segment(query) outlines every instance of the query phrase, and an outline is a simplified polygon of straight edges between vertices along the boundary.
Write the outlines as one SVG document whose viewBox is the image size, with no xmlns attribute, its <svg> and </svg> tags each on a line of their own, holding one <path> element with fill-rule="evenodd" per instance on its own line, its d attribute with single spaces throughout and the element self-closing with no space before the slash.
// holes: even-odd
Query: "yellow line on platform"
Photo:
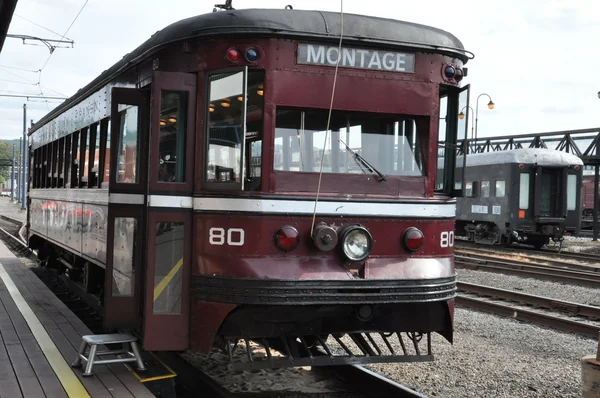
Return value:
<svg viewBox="0 0 600 398">
<path fill-rule="evenodd" d="M 154 301 L 156 301 L 166 287 L 171 281 L 175 275 L 183 265 L 183 256 L 176 264 L 173 268 L 160 282 L 155 288 L 154 291 Z"/>
<path fill-rule="evenodd" d="M 87 391 L 55 345 L 43 326 L 18 289 L 4 268 L 0 263 L 0 277 L 21 313 L 26 321 L 41 349 L 67 394 L 71 398 L 89 398 L 90 396 Z"/>
</svg>

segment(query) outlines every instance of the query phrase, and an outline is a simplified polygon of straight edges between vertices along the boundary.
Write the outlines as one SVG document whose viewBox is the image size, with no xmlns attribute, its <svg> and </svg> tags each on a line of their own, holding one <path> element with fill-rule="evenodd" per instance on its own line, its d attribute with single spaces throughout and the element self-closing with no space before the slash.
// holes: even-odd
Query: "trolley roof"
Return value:
<svg viewBox="0 0 600 398">
<path fill-rule="evenodd" d="M 9 26 L 13 16 L 15 8 L 16 8 L 17 0 L 0 0 L 0 51 L 2 50 L 5 39 L 8 32 Z"/>
<path fill-rule="evenodd" d="M 244 10 L 221 11 L 191 17 L 174 23 L 157 32 L 145 42 L 68 99 L 39 121 L 35 125 L 41 126 L 86 96 L 99 89 L 119 74 L 142 61 L 163 48 L 188 39 L 245 36 L 263 36 L 336 42 L 340 35 L 340 14 L 335 12 L 277 9 L 242 9 Z M 448 32 L 433 27 L 404 21 L 352 14 L 343 14 L 343 38 L 346 43 L 378 46 L 411 48 L 417 51 L 425 51 L 442 53 L 460 59 L 465 63 L 473 56 L 465 50 L 460 40 Z M 30 133 L 37 129 L 34 125 Z"/>
<path fill-rule="evenodd" d="M 557 150 L 541 148 L 519 148 L 521 149 L 508 150 L 467 155 L 467 166 L 474 166 L 518 163 L 529 164 L 536 164 L 542 166 L 583 165 L 583 161 L 578 156 Z M 457 166 L 462 167 L 462 155 L 457 158 Z"/>
</svg>

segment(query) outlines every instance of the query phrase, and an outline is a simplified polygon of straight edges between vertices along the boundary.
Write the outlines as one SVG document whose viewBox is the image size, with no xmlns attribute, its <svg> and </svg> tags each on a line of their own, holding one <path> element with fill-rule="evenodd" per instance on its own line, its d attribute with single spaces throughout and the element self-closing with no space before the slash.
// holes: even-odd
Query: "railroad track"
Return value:
<svg viewBox="0 0 600 398">
<path fill-rule="evenodd" d="M 465 241 L 457 241 L 455 245 L 455 253 L 465 255 L 469 253 L 484 255 L 500 256 L 508 254 L 517 256 L 535 262 L 544 262 L 551 265 L 600 273 L 600 256 L 591 254 L 581 253 L 574 253 L 562 251 L 560 252 L 556 249 L 547 249 L 536 250 L 532 248 L 524 247 L 500 247 L 488 248 Z M 585 262 L 590 265 L 573 263 L 573 261 Z M 530 256 L 522 251 L 533 252 Z M 547 257 L 552 255 L 554 258 Z M 560 259 L 556 259 L 557 255 Z"/>
<path fill-rule="evenodd" d="M 586 271 L 575 270 L 557 266 L 542 264 L 534 264 L 527 262 L 521 262 L 504 259 L 495 256 L 491 256 L 475 254 L 455 254 L 455 267 L 460 268 L 493 272 L 556 282 L 567 283 L 582 286 L 600 288 L 600 273 L 586 270 Z"/>
<path fill-rule="evenodd" d="M 26 243 L 18 237 L 21 226 L 21 223 L 17 221 L 7 217 L 0 215 L 0 236 L 3 240 L 8 248 L 20 256 L 26 255 L 31 252 Z"/>
<path fill-rule="evenodd" d="M 161 397 L 190 398 L 199 396 L 199 391 L 204 396 L 219 398 L 248 397 L 280 397 L 282 392 L 259 392 L 239 393 L 231 392 L 176 353 L 170 352 L 158 352 L 152 354 L 162 361 L 177 373 L 173 395 L 172 386 L 167 385 L 165 381 L 152 382 L 152 386 L 147 385 L 151 391 Z M 346 386 L 351 386 L 359 395 L 350 394 L 346 391 L 339 393 L 291 393 L 292 397 L 330 396 L 335 397 L 367 397 L 426 398 L 426 396 L 359 365 L 314 367 L 313 370 L 325 376 L 338 379 Z M 81 290 L 73 289 L 72 283 L 65 283 L 64 276 L 47 267 L 39 267 L 31 269 L 68 308 L 79 317 L 93 333 L 102 333 L 102 317 L 95 307 L 90 305 L 86 297 L 80 297 Z M 27 258 L 36 263 L 38 258 L 21 240 L 16 237 L 20 228 L 20 223 L 0 215 L 0 238 L 13 252 L 16 256 Z"/>
<path fill-rule="evenodd" d="M 456 285 L 459 293 L 456 299 L 456 304 L 461 306 L 493 313 L 499 315 L 521 320 L 567 332 L 574 332 L 590 338 L 597 338 L 600 327 L 600 307 L 591 306 L 508 290 L 467 283 L 460 282 Z M 524 309 L 523 306 L 529 306 L 536 309 Z"/>
</svg>

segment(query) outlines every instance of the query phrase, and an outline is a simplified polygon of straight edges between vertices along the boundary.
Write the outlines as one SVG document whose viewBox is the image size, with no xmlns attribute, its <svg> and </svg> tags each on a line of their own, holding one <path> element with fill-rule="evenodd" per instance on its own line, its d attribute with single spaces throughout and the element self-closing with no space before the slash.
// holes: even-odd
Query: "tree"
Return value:
<svg viewBox="0 0 600 398">
<path fill-rule="evenodd" d="M 12 149 L 13 151 L 13 146 L 12 141 L 9 142 L 0 140 L 0 187 L 5 180 L 10 181 L 11 168 L 11 164 L 13 156 Z M 20 152 L 20 150 L 17 139 L 17 143 L 15 147 L 15 159 L 18 159 Z"/>
</svg>

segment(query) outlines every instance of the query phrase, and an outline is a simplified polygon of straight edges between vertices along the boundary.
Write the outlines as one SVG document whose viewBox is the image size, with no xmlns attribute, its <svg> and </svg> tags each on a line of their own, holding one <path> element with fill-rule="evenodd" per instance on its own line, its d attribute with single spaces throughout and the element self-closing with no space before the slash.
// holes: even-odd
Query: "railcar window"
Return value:
<svg viewBox="0 0 600 398">
<path fill-rule="evenodd" d="M 83 129 L 81 132 L 80 163 L 79 168 L 80 166 L 80 187 L 87 187 L 88 181 L 89 152 L 90 142 L 90 132 L 88 128 Z"/>
<path fill-rule="evenodd" d="M 163 91 L 161 94 L 161 107 L 159 123 L 160 127 L 159 136 L 159 155 L 158 182 L 185 182 L 185 149 L 186 125 L 187 93 L 183 92 Z"/>
<path fill-rule="evenodd" d="M 137 221 L 135 218 L 121 217 L 116 217 L 114 221 L 113 262 L 112 296 L 132 296 L 135 288 L 134 283 L 135 244 L 137 236 Z"/>
<path fill-rule="evenodd" d="M 569 174 L 567 177 L 567 210 L 571 211 L 576 209 L 577 187 L 577 176 L 573 174 Z"/>
<path fill-rule="evenodd" d="M 274 170 L 305 172 L 319 172 L 321 159 L 324 153 L 323 172 L 334 173 L 368 173 L 363 164 L 355 159 L 353 152 L 362 156 L 369 163 L 384 174 L 406 176 L 423 176 L 421 145 L 416 120 L 409 117 L 384 115 L 360 112 L 332 111 L 330 129 L 326 143 L 325 137 L 328 115 L 328 110 L 322 109 L 302 110 L 279 107 L 276 114 Z"/>
<path fill-rule="evenodd" d="M 120 115 L 120 122 L 117 157 L 117 171 L 116 181 L 119 183 L 138 183 L 138 158 L 137 154 L 138 146 L 138 107 L 133 105 L 129 105 L 124 109 L 119 111 Z"/>
<path fill-rule="evenodd" d="M 52 149 L 52 155 L 51 176 L 51 186 L 52 188 L 56 188 L 57 186 L 58 172 L 57 173 L 58 161 L 58 146 L 59 142 L 55 141 L 51 143 Z"/>
<path fill-rule="evenodd" d="M 106 129 L 105 138 L 105 144 L 103 144 L 105 149 L 104 155 L 103 178 L 101 185 L 102 188 L 108 187 L 110 178 L 110 166 L 111 150 L 110 152 L 111 147 L 110 120 L 108 120 Z"/>
<path fill-rule="evenodd" d="M 45 188 L 47 187 L 47 183 L 48 165 L 48 145 L 44 145 L 42 149 L 43 164 L 42 165 L 42 187 Z"/>
<path fill-rule="evenodd" d="M 94 123 L 90 128 L 89 132 L 90 136 L 89 141 L 89 171 L 88 182 L 87 186 L 90 188 L 94 188 L 97 187 L 98 166 L 99 160 L 99 143 L 100 133 L 98 127 L 98 123 Z"/>
<path fill-rule="evenodd" d="M 244 72 L 223 73 L 210 76 L 209 80 L 210 84 L 208 118 L 208 148 L 206 174 L 206 183 L 228 183 L 241 184 L 244 177 L 244 190 L 259 190 L 261 183 L 262 147 L 264 100 L 264 70 L 250 70 L 244 80 Z M 243 92 L 246 92 L 246 109 L 243 105 Z M 244 124 L 246 133 L 243 138 Z"/>
<path fill-rule="evenodd" d="M 72 134 L 72 152 L 73 158 L 71 170 L 71 187 L 75 188 L 79 186 L 79 178 L 80 156 L 79 148 L 80 146 L 80 132 L 76 132 Z"/>
<path fill-rule="evenodd" d="M 64 188 L 70 188 L 71 178 L 72 154 L 72 136 L 68 135 L 65 140 L 64 171 Z"/>
<path fill-rule="evenodd" d="M 65 141 L 65 137 L 58 139 L 58 160 L 56 172 L 57 174 L 57 188 L 64 188 L 64 163 Z"/>
<path fill-rule="evenodd" d="M 528 173 L 521 173 L 520 176 L 519 204 L 519 208 L 525 210 L 529 209 L 529 204 L 530 182 L 530 177 Z"/>
<path fill-rule="evenodd" d="M 497 180 L 495 183 L 495 197 L 499 198 L 505 196 L 505 181 L 503 180 Z"/>
<path fill-rule="evenodd" d="M 465 183 L 465 193 L 466 197 L 472 197 L 474 196 L 473 183 L 474 182 L 468 181 L 466 182 Z"/>
<path fill-rule="evenodd" d="M 480 185 L 481 192 L 481 196 L 484 197 L 490 197 L 490 181 L 481 181 L 481 187 Z"/>
<path fill-rule="evenodd" d="M 181 305 L 184 252 L 184 222 L 158 222 L 156 226 L 155 264 L 154 275 L 154 292 L 153 313 L 158 314 L 174 314 L 181 313 Z"/>
</svg>

